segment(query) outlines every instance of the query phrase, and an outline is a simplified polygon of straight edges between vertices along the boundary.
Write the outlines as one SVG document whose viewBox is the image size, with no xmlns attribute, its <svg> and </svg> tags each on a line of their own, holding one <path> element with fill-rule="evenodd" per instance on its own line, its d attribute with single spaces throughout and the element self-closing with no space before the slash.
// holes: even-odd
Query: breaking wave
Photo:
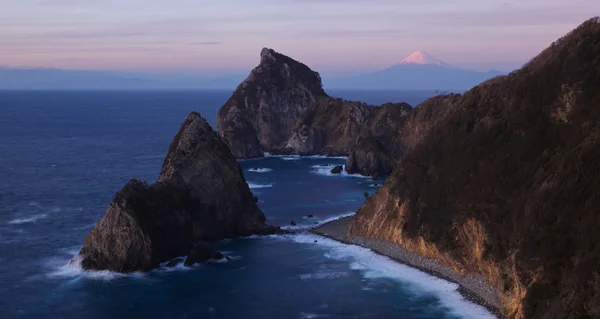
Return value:
<svg viewBox="0 0 600 319">
<path fill-rule="evenodd" d="M 9 221 L 8 224 L 14 224 L 12 225 L 20 224 L 33 223 L 40 219 L 43 219 L 47 217 L 47 214 L 38 214 L 32 216 L 23 218 L 19 218 Z"/>
<path fill-rule="evenodd" d="M 438 278 L 406 265 L 397 262 L 385 256 L 377 254 L 371 250 L 360 246 L 344 244 L 328 238 L 308 233 L 288 235 L 287 238 L 299 243 L 317 245 L 326 249 L 325 257 L 345 261 L 350 264 L 350 268 L 359 271 L 366 278 L 385 278 L 395 280 L 406 285 L 417 293 L 422 292 L 431 293 L 438 297 L 442 306 L 461 317 L 471 319 L 491 319 L 496 317 L 483 307 L 467 300 L 459 293 L 457 284 Z"/>
</svg>

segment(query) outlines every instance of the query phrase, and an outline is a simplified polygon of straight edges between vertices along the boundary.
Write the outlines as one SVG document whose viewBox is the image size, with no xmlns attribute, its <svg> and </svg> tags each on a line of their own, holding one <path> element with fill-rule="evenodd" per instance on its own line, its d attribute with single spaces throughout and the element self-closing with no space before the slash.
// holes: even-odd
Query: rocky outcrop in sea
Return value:
<svg viewBox="0 0 600 319">
<path fill-rule="evenodd" d="M 402 128 L 406 119 L 410 116 L 412 109 L 407 103 L 388 103 L 381 106 L 373 106 L 361 102 L 349 101 L 331 97 L 323 90 L 319 74 L 300 62 L 265 47 L 261 52 L 260 64 L 254 68 L 246 80 L 239 85 L 231 97 L 218 112 L 217 129 L 236 157 L 240 159 L 262 157 L 265 152 L 276 154 L 318 155 L 347 156 L 357 147 L 360 137 L 371 134 L 384 142 L 386 154 L 395 159 L 399 157 L 403 150 L 401 139 Z M 389 169 L 385 167 L 375 169 L 389 173 Z M 356 173 L 367 172 L 357 168 Z"/>
<path fill-rule="evenodd" d="M 148 271 L 176 257 L 197 251 L 193 249 L 198 241 L 209 241 L 241 236 L 279 232 L 278 228 L 265 224 L 266 218 L 257 205 L 255 199 L 246 182 L 239 165 L 227 146 L 198 113 L 192 112 L 186 119 L 171 144 L 157 182 L 151 185 L 132 179 L 117 193 L 101 219 L 86 238 L 79 255 L 83 269 L 108 270 L 119 272 Z"/>
</svg>

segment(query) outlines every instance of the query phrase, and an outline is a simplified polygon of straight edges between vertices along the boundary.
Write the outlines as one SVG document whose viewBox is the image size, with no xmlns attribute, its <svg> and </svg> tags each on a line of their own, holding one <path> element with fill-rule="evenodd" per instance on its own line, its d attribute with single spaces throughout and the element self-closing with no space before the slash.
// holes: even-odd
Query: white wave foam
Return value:
<svg viewBox="0 0 600 319">
<path fill-rule="evenodd" d="M 335 220 L 350 216 L 354 216 L 355 212 L 348 212 L 341 214 L 337 215 L 329 216 L 323 219 L 319 219 L 318 217 L 308 218 L 302 218 L 313 223 L 304 223 L 293 226 L 291 225 L 286 226 L 282 226 L 281 229 L 288 230 L 296 230 L 294 231 L 308 230 L 322 225 Z"/>
<path fill-rule="evenodd" d="M 265 152 L 263 157 L 273 157 L 280 158 L 283 160 L 290 160 L 311 159 L 340 159 L 345 160 L 349 157 L 345 156 L 338 156 L 316 155 L 310 155 L 306 156 L 296 155 L 274 155 L 267 152 Z"/>
<path fill-rule="evenodd" d="M 249 182 L 247 182 L 248 185 L 250 189 L 256 189 L 265 188 L 269 188 L 273 186 L 273 184 L 257 184 Z"/>
<path fill-rule="evenodd" d="M 187 257 L 188 256 L 183 256 L 185 257 L 179 257 L 182 259 L 181 262 L 174 266 L 170 267 L 167 266 L 170 261 L 165 262 L 160 264 L 160 266 L 152 271 L 153 272 L 173 272 L 184 271 L 182 272 L 188 271 L 194 269 L 194 268 L 186 266 L 184 264 Z"/>
<path fill-rule="evenodd" d="M 302 312 L 299 314 L 299 318 L 302 319 L 311 319 L 324 317 L 328 317 L 328 315 L 319 314 L 315 313 L 308 313 Z"/>
<path fill-rule="evenodd" d="M 279 239 L 283 236 L 277 234 L 273 234 L 271 235 L 252 235 L 243 237 L 239 237 L 235 239 L 237 240 L 246 240 L 265 239 Z"/>
<path fill-rule="evenodd" d="M 383 186 L 380 184 L 374 183 L 376 184 L 370 184 L 369 187 L 372 187 L 377 188 Z"/>
<path fill-rule="evenodd" d="M 333 271 L 329 270 L 320 270 L 318 271 L 313 273 L 309 273 L 300 275 L 298 276 L 303 280 L 311 280 L 332 279 L 339 278 L 348 276 L 350 274 L 346 272 Z"/>
<path fill-rule="evenodd" d="M 218 251 L 222 254 L 228 258 L 225 258 L 226 261 L 234 261 L 243 259 L 243 257 L 239 255 L 236 255 L 236 253 L 231 251 Z M 223 260 L 218 260 L 221 261 Z"/>
<path fill-rule="evenodd" d="M 274 155 L 267 152 L 265 152 L 264 155 L 265 159 L 267 157 L 279 158 L 283 160 L 299 160 L 302 158 L 298 155 Z"/>
<path fill-rule="evenodd" d="M 439 278 L 435 277 L 403 264 L 398 263 L 387 257 L 375 253 L 369 249 L 353 245 L 347 245 L 324 237 L 312 234 L 297 234 L 295 235 L 287 235 L 286 237 L 298 243 L 303 243 L 315 245 L 314 240 L 318 241 L 316 244 L 327 249 L 326 257 L 350 262 L 350 267 L 361 272 L 365 278 L 389 278 L 406 284 L 418 291 L 434 294 L 439 297 L 441 304 L 452 312 L 463 318 L 483 319 L 496 317 L 483 307 L 472 303 L 465 299 L 458 291 L 458 285 Z"/>
<path fill-rule="evenodd" d="M 102 271 L 91 271 L 83 269 L 81 265 L 81 259 L 80 255 L 77 255 L 67 262 L 62 261 L 59 265 L 55 266 L 55 270 L 45 275 L 50 278 L 70 278 L 83 277 L 94 280 L 99 280 L 106 281 L 129 276 L 138 277 L 142 277 L 145 275 L 143 273 L 139 273 L 125 274 L 114 272 L 106 270 Z M 55 264 L 57 262 L 52 262 Z"/>
<path fill-rule="evenodd" d="M 343 168 L 341 173 L 339 174 L 333 174 L 331 173 L 331 169 L 337 165 L 331 164 L 325 164 L 328 166 L 318 165 L 314 165 L 310 167 L 313 168 L 312 172 L 319 175 L 326 176 L 335 176 L 350 177 L 363 178 L 370 179 L 371 177 L 359 175 L 360 174 L 348 174 L 345 170 L 345 165 L 341 165 Z"/>
<path fill-rule="evenodd" d="M 270 168 L 252 168 L 248 169 L 249 172 L 260 173 L 265 173 L 270 172 L 273 170 Z"/>
<path fill-rule="evenodd" d="M 302 158 L 319 159 L 341 159 L 345 160 L 349 157 L 345 156 L 335 156 L 317 155 L 314 155 L 310 156 L 305 156 Z"/>
<path fill-rule="evenodd" d="M 28 203 L 29 206 L 33 206 L 40 209 L 42 208 L 39 202 L 33 201 Z"/>
<path fill-rule="evenodd" d="M 83 230 L 90 229 L 96 226 L 96 223 L 92 223 L 94 224 L 89 224 L 73 228 L 75 230 Z"/>
<path fill-rule="evenodd" d="M 23 218 L 19 218 L 9 221 L 8 224 L 20 224 L 33 223 L 40 219 L 46 218 L 47 216 L 47 214 L 38 214 L 29 217 Z"/>
</svg>

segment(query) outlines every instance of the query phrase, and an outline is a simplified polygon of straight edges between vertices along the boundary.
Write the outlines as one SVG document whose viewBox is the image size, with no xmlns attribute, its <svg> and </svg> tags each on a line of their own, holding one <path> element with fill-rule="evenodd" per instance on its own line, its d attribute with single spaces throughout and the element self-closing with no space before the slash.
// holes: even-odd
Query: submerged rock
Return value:
<svg viewBox="0 0 600 319">
<path fill-rule="evenodd" d="M 291 226 L 296 226 L 296 222 L 292 220 L 290 223 Z"/>
<path fill-rule="evenodd" d="M 197 263 L 201 263 L 205 262 L 209 260 L 220 260 L 226 258 L 223 254 L 209 247 L 203 245 L 197 244 L 190 251 L 185 261 L 184 266 L 191 266 Z"/>
<path fill-rule="evenodd" d="M 168 262 L 167 267 L 174 267 L 184 262 L 184 259 L 182 258 L 175 258 Z"/>
<path fill-rule="evenodd" d="M 219 137 L 198 113 L 193 112 L 187 118 L 172 142 L 157 182 L 151 185 L 135 180 L 129 181 L 115 196 L 101 219 L 86 238 L 80 252 L 82 267 L 86 269 L 109 270 L 119 272 L 148 271 L 173 258 L 187 254 L 196 242 L 202 240 L 212 240 L 256 234 L 267 234 L 277 232 L 278 228 L 265 224 L 265 217 L 256 204 L 256 199 L 250 191 L 237 161 Z"/>
<path fill-rule="evenodd" d="M 332 169 L 330 171 L 331 174 L 339 174 L 343 171 L 343 167 L 344 166 L 338 165 L 336 166 Z"/>
</svg>

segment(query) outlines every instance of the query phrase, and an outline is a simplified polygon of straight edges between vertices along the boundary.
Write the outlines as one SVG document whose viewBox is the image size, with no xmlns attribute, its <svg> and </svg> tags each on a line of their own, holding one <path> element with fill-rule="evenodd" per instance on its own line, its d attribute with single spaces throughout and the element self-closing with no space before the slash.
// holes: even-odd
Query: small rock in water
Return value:
<svg viewBox="0 0 600 319">
<path fill-rule="evenodd" d="M 181 258 L 175 258 L 168 262 L 167 267 L 174 267 L 178 265 L 183 262 L 183 259 Z"/>
<path fill-rule="evenodd" d="M 335 174 L 340 174 L 342 171 L 343 170 L 343 166 L 339 165 L 337 166 L 336 166 L 332 169 L 331 169 L 330 173 Z"/>
<path fill-rule="evenodd" d="M 311 218 L 315 217 L 311 214 L 307 215 L 307 218 Z"/>
<path fill-rule="evenodd" d="M 290 223 L 291 226 L 296 226 L 296 222 L 292 220 Z"/>
<path fill-rule="evenodd" d="M 211 259 L 218 260 L 225 258 L 225 256 L 219 252 L 209 247 L 201 245 L 197 245 L 193 247 L 188 255 L 186 260 L 184 264 L 187 266 L 190 266 L 196 263 L 204 262 Z"/>
<path fill-rule="evenodd" d="M 314 239 L 314 243 L 317 243 L 319 241 L 315 240 Z"/>
</svg>

